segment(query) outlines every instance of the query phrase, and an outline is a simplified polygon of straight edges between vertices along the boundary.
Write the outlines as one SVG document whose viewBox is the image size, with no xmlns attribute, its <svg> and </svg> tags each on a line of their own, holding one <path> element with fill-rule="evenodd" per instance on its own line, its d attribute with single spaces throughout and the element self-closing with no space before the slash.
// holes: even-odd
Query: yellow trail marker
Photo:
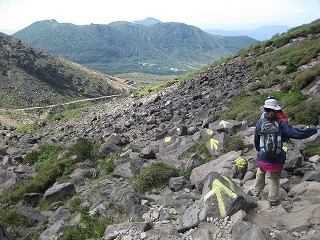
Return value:
<svg viewBox="0 0 320 240">
<path fill-rule="evenodd" d="M 211 138 L 210 141 L 210 147 L 211 149 L 215 148 L 217 151 L 218 147 L 219 141 Z"/>
<path fill-rule="evenodd" d="M 176 128 L 176 130 L 178 133 L 181 129 L 180 128 Z"/>
<path fill-rule="evenodd" d="M 213 134 L 213 130 L 209 129 L 207 129 L 207 134 L 211 136 Z"/>
<path fill-rule="evenodd" d="M 246 160 L 244 158 L 240 157 L 238 157 L 235 161 L 236 165 L 241 168 L 245 166 L 246 164 Z"/>
<path fill-rule="evenodd" d="M 288 148 L 284 146 L 281 148 L 287 153 L 288 152 Z"/>
<path fill-rule="evenodd" d="M 224 218 L 226 217 L 226 210 L 224 202 L 222 197 L 222 193 L 224 193 L 233 198 L 235 198 L 238 196 L 234 192 L 224 185 L 217 179 L 215 179 L 212 184 L 212 188 L 204 197 L 204 201 L 206 202 L 208 198 L 215 194 L 218 202 L 218 205 L 221 217 Z M 231 185 L 232 186 L 233 186 L 232 182 Z M 225 177 L 224 179 L 226 179 Z"/>
<path fill-rule="evenodd" d="M 222 175 L 223 179 L 225 180 L 229 183 L 229 187 L 230 187 L 232 191 L 235 191 L 233 182 L 227 177 Z"/>
<path fill-rule="evenodd" d="M 171 142 L 171 137 L 166 137 L 165 140 L 165 142 Z"/>
<path fill-rule="evenodd" d="M 229 122 L 223 120 L 219 122 L 219 126 L 220 125 L 222 124 L 225 128 L 228 123 L 229 125 Z"/>
</svg>

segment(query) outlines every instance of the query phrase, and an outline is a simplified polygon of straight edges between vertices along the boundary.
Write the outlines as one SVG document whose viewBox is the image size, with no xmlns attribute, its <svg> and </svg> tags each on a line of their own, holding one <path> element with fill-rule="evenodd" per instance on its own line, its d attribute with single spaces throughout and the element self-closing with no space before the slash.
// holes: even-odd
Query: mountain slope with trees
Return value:
<svg viewBox="0 0 320 240">
<path fill-rule="evenodd" d="M 0 107 L 11 108 L 33 107 L 53 104 L 87 98 L 118 94 L 130 91 L 130 88 L 120 79 L 102 74 L 56 56 L 47 53 L 22 42 L 10 36 L 0 33 L 0 92 Z"/>
<path fill-rule="evenodd" d="M 46 20 L 34 23 L 27 27 L 17 32 L 13 36 L 32 45 L 54 54 L 75 62 L 88 66 L 108 74 L 124 73 L 129 72 L 142 72 L 160 74 L 178 74 L 198 68 L 222 57 L 229 56 L 257 42 L 256 40 L 245 36 L 239 37 L 230 37 L 214 36 L 203 31 L 196 27 L 180 23 L 159 23 L 148 26 L 126 22 L 113 22 L 107 25 L 97 24 L 93 24 L 80 26 L 68 23 L 59 23 L 54 20 Z"/>
</svg>

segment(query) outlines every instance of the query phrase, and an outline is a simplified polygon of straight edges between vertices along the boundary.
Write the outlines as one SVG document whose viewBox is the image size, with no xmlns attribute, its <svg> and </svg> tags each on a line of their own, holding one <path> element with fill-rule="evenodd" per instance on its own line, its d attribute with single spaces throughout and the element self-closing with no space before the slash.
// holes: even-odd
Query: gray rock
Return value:
<svg viewBox="0 0 320 240">
<path fill-rule="evenodd" d="M 51 198 L 59 200 L 64 200 L 70 198 L 75 195 L 76 192 L 75 187 L 73 184 L 69 183 L 64 183 L 62 184 L 56 184 L 54 185 L 50 188 L 46 190 L 44 194 L 44 198 L 47 199 Z"/>
<path fill-rule="evenodd" d="M 298 197 L 303 200 L 315 197 L 320 195 L 320 182 L 305 181 L 295 185 L 295 186 L 292 187 L 288 194 L 291 197 Z"/>
<path fill-rule="evenodd" d="M 112 173 L 113 176 L 117 177 L 121 177 L 127 179 L 131 179 L 135 176 L 134 175 L 131 170 L 131 166 L 130 162 L 128 162 L 117 166 L 116 167 Z"/>
<path fill-rule="evenodd" d="M 320 172 L 318 171 L 306 171 L 306 172 L 303 176 L 302 181 L 313 181 L 320 182 Z"/>
<path fill-rule="evenodd" d="M 0 239 L 3 240 L 9 240 L 9 236 L 6 230 L 2 225 L 0 222 Z"/>
<path fill-rule="evenodd" d="M 292 233 L 292 232 L 297 231 L 304 231 L 315 225 L 320 225 L 320 204 L 312 205 L 309 204 L 311 203 L 305 202 L 304 204 L 296 205 L 291 211 L 291 212 L 279 218 L 276 223 L 276 228 L 279 230 L 287 230 Z"/>
<path fill-rule="evenodd" d="M 40 234 L 39 239 L 40 240 L 57 239 L 62 236 L 64 232 L 65 232 L 71 227 L 69 224 L 62 220 L 56 222 Z"/>
<path fill-rule="evenodd" d="M 293 171 L 293 170 L 298 168 L 301 167 L 302 161 L 303 161 L 303 157 L 299 150 L 295 149 L 291 149 L 289 150 L 288 150 L 286 162 L 285 163 L 283 169 L 287 171 Z"/>
<path fill-rule="evenodd" d="M 193 153 L 189 159 L 188 159 L 186 163 L 185 168 L 186 171 L 190 171 L 197 167 L 202 166 L 200 165 L 204 164 L 204 159 L 196 153 L 194 153 L 194 155 Z"/>
<path fill-rule="evenodd" d="M 185 188 L 191 188 L 190 182 L 184 177 L 182 176 L 183 177 L 179 177 L 171 178 L 169 181 L 169 188 L 173 191 L 177 191 L 181 190 Z"/>
<path fill-rule="evenodd" d="M 130 231 L 143 232 L 148 231 L 151 227 L 151 225 L 149 223 L 145 222 L 124 222 L 124 223 L 109 225 L 108 226 L 105 230 L 103 238 L 103 240 L 109 240 L 117 238 L 118 236 L 120 237 L 127 234 L 129 230 Z"/>
<path fill-rule="evenodd" d="M 232 228 L 232 235 L 234 240 L 258 240 L 256 239 L 263 240 L 271 240 L 270 233 L 270 229 L 264 228 L 263 227 L 251 226 L 252 225 L 246 222 L 240 221 L 236 223 L 235 223 Z"/>
<path fill-rule="evenodd" d="M 203 182 L 204 180 L 210 173 L 215 172 L 231 177 L 233 176 L 233 172 L 232 171 L 233 167 L 231 166 L 236 166 L 235 161 L 239 156 L 240 158 L 240 153 L 233 151 L 232 151 L 223 155 L 216 159 L 209 162 L 198 167 L 193 169 L 191 173 L 190 180 L 191 184 L 195 186 L 198 189 L 202 189 Z"/>
<path fill-rule="evenodd" d="M 114 144 L 111 144 L 105 143 L 101 145 L 99 149 L 99 152 L 105 155 L 105 156 L 109 156 L 112 153 L 118 150 L 120 147 Z"/>
</svg>

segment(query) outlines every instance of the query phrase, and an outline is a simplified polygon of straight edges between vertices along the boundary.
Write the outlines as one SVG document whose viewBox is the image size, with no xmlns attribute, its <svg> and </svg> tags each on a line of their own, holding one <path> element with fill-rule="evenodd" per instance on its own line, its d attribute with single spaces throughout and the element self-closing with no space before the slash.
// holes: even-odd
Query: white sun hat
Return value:
<svg viewBox="0 0 320 240">
<path fill-rule="evenodd" d="M 281 110 L 281 108 L 277 103 L 276 99 L 268 99 L 264 101 L 266 102 L 265 103 L 262 107 L 262 108 L 266 108 L 276 110 Z"/>
</svg>

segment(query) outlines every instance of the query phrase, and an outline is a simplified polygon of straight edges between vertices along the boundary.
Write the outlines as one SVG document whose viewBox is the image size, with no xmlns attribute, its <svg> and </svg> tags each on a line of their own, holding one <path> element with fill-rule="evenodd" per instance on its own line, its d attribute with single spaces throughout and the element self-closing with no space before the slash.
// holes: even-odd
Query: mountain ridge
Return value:
<svg viewBox="0 0 320 240">
<path fill-rule="evenodd" d="M 204 29 L 204 31 L 213 34 L 225 36 L 240 36 L 245 35 L 253 38 L 257 40 L 262 41 L 267 40 L 271 38 L 275 35 L 280 34 L 287 32 L 290 28 L 288 26 L 280 25 L 265 25 L 254 29 L 246 30 L 233 30 L 213 29 Z"/>
<path fill-rule="evenodd" d="M 248 37 L 228 37 L 214 36 L 203 31 L 199 28 L 181 23 L 161 23 L 148 26 L 121 21 L 111 23 L 106 25 L 100 24 L 80 25 L 76 25 L 68 23 L 59 23 L 54 20 L 44 20 L 32 24 L 14 34 L 14 36 L 30 44 L 67 59 L 109 74 L 129 72 L 142 72 L 169 75 L 173 73 L 178 74 L 193 70 L 222 57 L 231 55 L 244 48 L 256 43 L 256 40 Z"/>
</svg>

